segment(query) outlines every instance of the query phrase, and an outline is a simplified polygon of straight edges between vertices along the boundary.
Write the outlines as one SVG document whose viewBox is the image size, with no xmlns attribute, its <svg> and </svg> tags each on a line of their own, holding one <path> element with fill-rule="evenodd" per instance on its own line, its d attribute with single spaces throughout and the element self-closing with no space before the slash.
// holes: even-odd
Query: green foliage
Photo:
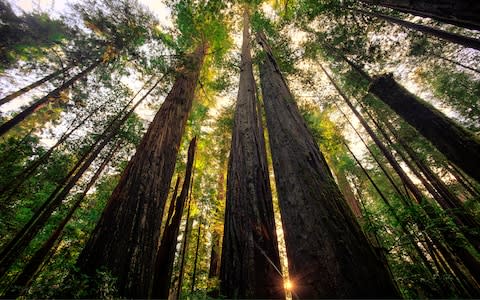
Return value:
<svg viewBox="0 0 480 300">
<path fill-rule="evenodd" d="M 0 36 L 2 36 L 0 43 L 0 70 L 10 67 L 19 60 L 28 61 L 40 59 L 45 56 L 45 49 L 51 47 L 72 36 L 71 29 L 67 27 L 63 21 L 59 20 L 51 19 L 47 13 L 40 12 L 36 12 L 19 16 L 14 13 L 9 3 L 4 0 L 0 1 L 0 21 L 2 25 L 0 28 Z"/>
</svg>

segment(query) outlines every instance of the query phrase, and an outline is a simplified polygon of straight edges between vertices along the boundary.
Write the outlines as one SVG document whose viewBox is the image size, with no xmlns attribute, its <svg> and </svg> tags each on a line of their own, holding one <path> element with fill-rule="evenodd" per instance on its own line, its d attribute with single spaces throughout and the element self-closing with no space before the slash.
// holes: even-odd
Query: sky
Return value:
<svg viewBox="0 0 480 300">
<path fill-rule="evenodd" d="M 37 10 L 47 11 L 55 16 L 59 16 L 59 12 L 65 11 L 67 9 L 68 5 L 79 1 L 77 0 L 8 0 L 12 5 L 13 7 L 23 11 L 30 12 L 36 9 Z M 170 27 L 172 25 L 171 12 L 169 8 L 162 1 L 158 0 L 139 0 L 140 3 L 151 10 L 155 14 L 162 25 Z"/>
</svg>

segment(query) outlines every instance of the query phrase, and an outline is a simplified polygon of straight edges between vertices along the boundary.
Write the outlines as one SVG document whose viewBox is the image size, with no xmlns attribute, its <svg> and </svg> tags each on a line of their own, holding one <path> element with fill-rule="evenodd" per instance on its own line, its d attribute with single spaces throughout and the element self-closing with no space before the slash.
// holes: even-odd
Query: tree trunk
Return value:
<svg viewBox="0 0 480 300">
<path fill-rule="evenodd" d="M 480 40 L 476 38 L 461 35 L 449 32 L 431 27 L 402 20 L 398 18 L 375 12 L 370 12 L 362 10 L 352 9 L 352 11 L 358 12 L 362 14 L 372 16 L 413 30 L 425 33 L 428 35 L 433 36 L 446 41 L 461 45 L 465 47 L 480 50 Z"/>
<path fill-rule="evenodd" d="M 244 15 L 244 23 L 240 79 L 234 123 L 227 179 L 227 189 L 224 232 L 220 277 L 221 283 L 221 293 L 229 298 L 284 298 L 283 278 L 279 272 L 280 264 L 275 227 L 272 199 L 263 135 L 263 131 L 259 124 L 261 118 L 257 101 L 255 83 L 250 52 L 249 15 L 245 10 Z"/>
<path fill-rule="evenodd" d="M 189 60 L 179 72 L 172 88 L 148 129 L 135 154 L 124 171 L 118 184 L 111 196 L 100 220 L 80 256 L 77 262 L 80 272 L 89 275 L 94 275 L 97 269 L 104 268 L 117 278 L 119 296 L 130 298 L 146 298 L 152 281 L 154 264 L 161 226 L 163 211 L 173 173 L 178 150 L 188 116 L 191 109 L 195 90 L 206 49 L 206 45 L 201 44 L 189 58 Z"/>
<path fill-rule="evenodd" d="M 258 38 L 266 53 L 260 65 L 261 86 L 264 100 L 276 183 L 284 230 L 289 266 L 289 274 L 294 286 L 293 291 L 300 298 L 361 298 L 366 297 L 399 298 L 399 293 L 394 284 L 386 267 L 374 251 L 360 228 L 346 202 L 336 185 L 326 162 L 300 114 L 296 105 L 263 34 L 259 34 Z"/>
<path fill-rule="evenodd" d="M 3 297 L 14 299 L 24 295 L 37 273 L 44 264 L 47 263 L 47 258 L 50 257 L 55 246 L 59 241 L 65 227 L 72 217 L 75 212 L 79 207 L 88 192 L 95 183 L 104 169 L 111 160 L 115 153 L 120 147 L 121 143 L 117 141 L 117 145 L 111 150 L 90 180 L 89 181 L 81 194 L 74 203 L 67 214 L 55 230 L 36 252 L 33 255 L 19 276 L 15 280 L 7 292 Z"/>
<path fill-rule="evenodd" d="M 336 176 L 338 183 L 338 185 L 344 197 L 356 218 L 358 219 L 362 218 L 362 212 L 359 203 L 352 190 L 349 183 L 345 173 L 343 170 L 337 170 L 337 172 L 334 172 Z"/>
<path fill-rule="evenodd" d="M 20 96 L 50 80 L 66 72 L 71 69 L 74 65 L 75 64 L 72 64 L 62 69 L 58 70 L 43 78 L 19 90 L 8 95 L 1 99 L 0 100 L 0 106 L 7 103 L 16 98 Z"/>
<path fill-rule="evenodd" d="M 182 244 L 182 249 L 181 258 L 179 266 L 179 272 L 177 288 L 176 292 L 176 296 L 175 298 L 176 300 L 181 299 L 182 288 L 184 275 L 185 271 L 184 268 L 186 260 L 189 242 L 189 237 L 190 237 L 193 220 L 190 217 L 192 198 L 192 196 L 190 196 L 187 214 L 186 222 Z"/>
<path fill-rule="evenodd" d="M 79 73 L 63 84 L 32 104 L 27 108 L 21 112 L 11 119 L 0 126 L 0 136 L 2 136 L 9 130 L 18 124 L 26 118 L 47 104 L 55 99 L 60 93 L 68 88 L 80 79 L 84 77 L 99 65 L 101 64 L 101 61 L 96 61 Z"/>
<path fill-rule="evenodd" d="M 197 266 L 199 254 L 199 250 L 201 237 L 201 231 L 202 223 L 201 216 L 199 216 L 199 218 L 198 222 L 199 222 L 197 234 L 197 240 L 195 254 L 194 262 L 193 266 L 194 266 L 192 277 L 192 281 L 190 293 L 193 294 L 195 290 L 196 276 L 197 270 Z"/>
<path fill-rule="evenodd" d="M 378 5 L 394 9 L 403 12 L 423 17 L 428 17 L 439 21 L 474 30 L 480 30 L 480 21 L 479 17 L 480 13 L 480 3 L 474 0 L 440 0 L 442 1 L 427 0 L 360 0 L 365 3 Z"/>
<path fill-rule="evenodd" d="M 374 94 L 417 130 L 451 161 L 458 165 L 463 170 L 478 182 L 480 182 L 480 140 L 472 133 L 459 125 L 428 104 L 413 95 L 400 85 L 389 75 L 383 75 L 374 79 L 368 91 Z"/>
<path fill-rule="evenodd" d="M 386 147 L 381 141 L 370 126 L 363 117 L 358 111 L 347 96 L 343 92 L 338 86 L 333 79 L 322 66 L 320 66 L 335 88 L 340 95 L 342 97 L 363 126 L 382 153 L 399 176 L 404 184 L 406 185 L 415 198 L 417 203 L 422 203 L 423 197 L 422 193 L 419 190 L 398 163 L 393 155 Z M 408 206 L 410 203 L 403 202 Z"/>
<path fill-rule="evenodd" d="M 210 260 L 210 264 L 209 269 L 208 278 L 212 278 L 217 277 L 219 276 L 220 256 L 220 239 L 221 237 L 219 233 L 215 230 L 214 230 L 212 234 L 212 243 Z"/>
<path fill-rule="evenodd" d="M 188 156 L 184 180 L 180 195 L 176 198 L 173 215 L 170 214 L 171 208 L 169 210 L 169 215 L 166 221 L 166 225 L 156 257 L 151 298 L 168 298 L 169 294 L 171 280 L 179 230 L 181 221 L 191 182 L 195 151 L 196 147 L 196 136 L 191 141 L 188 150 Z"/>
<path fill-rule="evenodd" d="M 158 84 L 160 81 L 159 79 L 154 86 L 134 105 L 126 115 L 119 119 L 121 113 L 109 124 L 101 136 L 77 162 L 76 164 L 43 204 L 29 221 L 2 250 L 0 257 L 0 277 L 3 276 L 8 269 L 29 243 L 34 236 L 43 226 L 56 208 L 60 205 L 71 189 L 76 183 L 102 150 L 118 132 L 121 126 L 131 115 L 136 108 Z"/>
</svg>

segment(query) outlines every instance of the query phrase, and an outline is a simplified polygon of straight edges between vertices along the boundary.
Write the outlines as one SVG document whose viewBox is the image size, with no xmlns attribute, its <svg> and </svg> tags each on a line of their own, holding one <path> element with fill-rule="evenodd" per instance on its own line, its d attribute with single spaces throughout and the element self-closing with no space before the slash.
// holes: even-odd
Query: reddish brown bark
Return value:
<svg viewBox="0 0 480 300">
<path fill-rule="evenodd" d="M 228 169 L 225 220 L 220 276 L 221 284 L 221 293 L 229 298 L 284 298 L 283 283 L 282 276 L 279 272 L 280 264 L 275 226 L 272 200 L 263 134 L 263 129 L 260 125 L 261 119 L 256 94 L 256 86 L 254 78 L 250 50 L 249 15 L 245 10 L 244 15 L 244 22 L 240 78 L 232 137 L 232 141 Z"/>
<path fill-rule="evenodd" d="M 297 107 L 263 34 L 259 34 L 258 38 L 265 51 L 265 56 L 260 65 L 260 74 L 273 162 L 287 250 L 290 277 L 295 287 L 294 292 L 301 298 L 360 298 L 365 297 L 398 298 L 399 294 L 386 267 L 374 251 L 359 226 L 334 181 L 327 164 L 299 112 Z"/>
<path fill-rule="evenodd" d="M 152 281 L 155 257 L 160 233 L 163 211 L 173 173 L 178 150 L 188 116 L 191 109 L 195 90 L 206 49 L 206 45 L 201 45 L 189 57 L 183 68 L 179 70 L 173 86 L 149 127 L 136 152 L 124 171 L 118 184 L 111 196 L 100 220 L 76 263 L 81 273 L 94 276 L 96 270 L 103 267 L 116 277 L 119 296 L 137 298 L 146 298 Z"/>
<path fill-rule="evenodd" d="M 156 255 L 153 283 L 151 295 L 152 298 L 168 298 L 169 294 L 172 273 L 177 243 L 178 234 L 185 204 L 191 182 L 195 151 L 196 147 L 196 137 L 190 143 L 188 150 L 188 156 L 184 180 L 181 192 L 174 204 L 174 213 L 170 214 L 172 206 L 169 210 L 169 216 L 167 217 L 165 230 L 164 230 L 160 245 Z"/>
</svg>

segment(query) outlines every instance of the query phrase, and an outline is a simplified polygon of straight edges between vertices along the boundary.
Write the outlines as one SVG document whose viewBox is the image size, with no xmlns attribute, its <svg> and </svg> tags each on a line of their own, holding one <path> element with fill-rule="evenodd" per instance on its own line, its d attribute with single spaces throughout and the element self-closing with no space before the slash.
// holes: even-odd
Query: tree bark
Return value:
<svg viewBox="0 0 480 300">
<path fill-rule="evenodd" d="M 394 9 L 403 12 L 423 17 L 428 17 L 439 21 L 474 30 L 480 30 L 480 5 L 478 1 L 472 0 L 440 0 L 442 1 L 427 0 L 360 0 L 364 3 L 378 5 Z"/>
<path fill-rule="evenodd" d="M 196 137 L 191 140 L 188 150 L 188 156 L 184 180 L 180 195 L 176 198 L 173 215 L 170 214 L 171 209 L 169 209 L 169 215 L 166 221 L 166 225 L 156 257 L 151 298 L 168 298 L 169 294 L 171 280 L 179 230 L 184 208 L 191 182 L 195 151 L 196 147 Z"/>
<path fill-rule="evenodd" d="M 92 64 L 63 84 L 32 104 L 24 110 L 11 119 L 0 126 L 0 136 L 2 136 L 12 128 L 21 122 L 29 116 L 47 104 L 55 99 L 60 93 L 68 88 L 80 79 L 84 77 L 99 65 L 101 64 L 100 59 Z"/>
<path fill-rule="evenodd" d="M 480 50 L 480 41 L 479 39 L 461 35 L 449 32 L 431 27 L 402 20 L 398 18 L 375 12 L 371 12 L 355 9 L 351 10 L 362 14 L 371 16 L 388 21 L 388 22 L 396 24 L 414 30 L 425 33 L 431 36 L 469 48 Z"/>
<path fill-rule="evenodd" d="M 104 268 L 117 278 L 119 296 L 131 298 L 146 298 L 152 281 L 154 264 L 161 226 L 163 211 L 173 173 L 178 150 L 188 116 L 191 109 L 195 90 L 206 49 L 206 45 L 201 44 L 189 58 L 189 60 L 179 72 L 172 88 L 148 129 L 135 154 L 125 169 L 117 186 L 111 196 L 100 220 L 80 256 L 77 262 L 80 272 L 89 275 L 94 275 L 97 269 Z"/>
<path fill-rule="evenodd" d="M 25 87 L 4 97 L 4 98 L 0 99 L 0 106 L 7 103 L 16 98 L 43 84 L 43 83 L 47 82 L 56 77 L 66 72 L 75 66 L 72 64 L 62 69 L 56 71 Z"/>
<path fill-rule="evenodd" d="M 24 295 L 37 273 L 44 264 L 47 263 L 47 258 L 50 257 L 55 246 L 59 241 L 65 227 L 72 217 L 75 212 L 79 207 L 88 192 L 95 183 L 104 169 L 111 160 L 115 153 L 120 147 L 120 140 L 115 147 L 111 150 L 87 184 L 83 191 L 75 201 L 67 214 L 55 230 L 36 252 L 33 255 L 23 270 L 10 287 L 6 294 L 2 297 L 14 299 Z"/>
<path fill-rule="evenodd" d="M 279 272 L 280 264 L 275 226 L 272 200 L 263 134 L 263 130 L 259 124 L 261 116 L 259 110 L 256 94 L 256 86 L 254 78 L 250 50 L 249 17 L 248 12 L 244 11 L 244 22 L 240 79 L 232 137 L 232 141 L 228 168 L 226 204 L 223 244 L 220 275 L 221 285 L 221 293 L 229 298 L 284 298 L 283 279 Z"/>
<path fill-rule="evenodd" d="M 418 98 L 409 92 L 395 81 L 390 75 L 383 75 L 374 79 L 368 91 L 374 94 L 405 120 L 416 129 L 450 160 L 478 182 L 480 182 L 480 140 L 472 133 L 459 125 L 428 104 Z"/>
<path fill-rule="evenodd" d="M 294 285 L 294 292 L 300 298 L 361 298 L 366 297 L 399 298 L 399 293 L 394 284 L 386 267 L 374 251 L 360 228 L 346 202 L 336 185 L 326 162 L 301 116 L 264 36 L 260 33 L 258 38 L 265 51 L 265 56 L 260 65 L 261 84 L 266 113 L 276 183 L 283 224 L 289 264 L 289 273 Z"/>
</svg>

